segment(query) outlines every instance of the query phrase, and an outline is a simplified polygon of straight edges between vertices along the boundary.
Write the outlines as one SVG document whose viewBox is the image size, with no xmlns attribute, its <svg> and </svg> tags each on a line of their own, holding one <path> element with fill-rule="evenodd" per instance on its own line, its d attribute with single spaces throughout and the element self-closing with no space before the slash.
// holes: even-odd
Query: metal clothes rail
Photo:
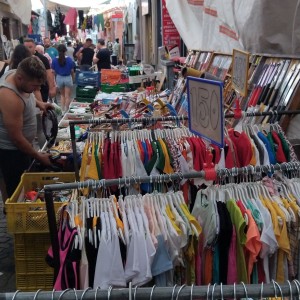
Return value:
<svg viewBox="0 0 300 300">
<path fill-rule="evenodd" d="M 62 184 L 52 184 L 44 186 L 47 214 L 54 261 L 54 279 L 57 275 L 59 270 L 59 247 L 57 230 L 56 219 L 53 200 L 53 196 L 52 192 L 55 191 L 75 189 L 90 188 L 97 189 L 102 187 L 103 188 L 111 186 L 119 186 L 124 185 L 128 186 L 132 184 L 149 183 L 160 183 L 183 179 L 204 178 L 206 177 L 206 171 L 201 171 L 199 172 L 177 173 L 152 176 L 130 177 L 126 177 L 117 179 L 89 180 L 82 182 L 78 182 Z M 220 169 L 216 171 L 216 175 L 220 178 L 227 176 L 235 176 L 243 174 L 250 174 L 274 172 L 275 171 L 294 171 L 300 169 L 300 162 L 292 162 L 288 163 L 285 163 L 273 165 L 254 167 L 250 166 L 240 168 L 224 169 Z"/>
<path fill-rule="evenodd" d="M 262 299 L 268 297 L 272 297 L 279 298 L 288 297 L 292 300 L 299 299 L 299 281 L 295 280 L 280 285 L 274 281 L 268 284 L 249 284 L 219 285 L 197 286 L 187 286 L 161 287 L 133 288 L 124 288 L 120 289 L 116 288 L 105 290 L 98 289 L 94 290 L 90 289 L 80 290 L 69 289 L 64 291 L 49 291 L 23 292 L 16 291 L 15 293 L 0 293 L 0 300 L 50 300 L 71 300 L 75 299 L 86 300 L 115 300 L 119 299 L 134 300 L 172 300 L 183 299 L 187 300 L 202 299 L 212 299 L 210 300 L 231 298 L 235 299 L 244 298 L 246 299 L 251 298 Z"/>
<path fill-rule="evenodd" d="M 300 114 L 300 110 L 291 110 L 279 111 L 273 110 L 275 111 L 269 110 L 271 111 L 259 112 L 243 112 L 242 114 L 246 117 L 264 116 L 273 116 L 290 115 L 295 115 Z M 236 116 L 236 114 L 234 113 L 227 113 L 229 114 L 225 114 L 225 118 L 232 118 Z"/>
<path fill-rule="evenodd" d="M 75 178 L 79 182 L 79 175 L 78 156 L 76 148 L 75 125 L 88 124 L 92 125 L 111 124 L 115 124 L 120 125 L 130 123 L 139 123 L 154 124 L 159 121 L 180 121 L 188 120 L 188 116 L 173 116 L 153 118 L 134 118 L 112 119 L 100 119 L 78 120 L 74 120 L 69 122 L 70 130 L 70 136 L 71 140 L 74 163 Z M 239 114 L 239 117 L 246 116 L 244 117 L 267 116 L 292 115 L 296 114 L 300 114 L 300 110 L 292 110 L 290 111 L 275 111 L 259 112 L 243 113 Z M 225 118 L 232 118 L 237 117 L 237 113 L 229 113 L 225 114 Z"/>
</svg>

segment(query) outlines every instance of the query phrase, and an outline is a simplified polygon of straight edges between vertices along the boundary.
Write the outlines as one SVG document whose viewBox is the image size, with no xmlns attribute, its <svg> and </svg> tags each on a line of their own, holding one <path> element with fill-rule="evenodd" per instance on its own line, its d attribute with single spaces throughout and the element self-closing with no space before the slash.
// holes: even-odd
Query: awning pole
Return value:
<svg viewBox="0 0 300 300">
<path fill-rule="evenodd" d="M 47 0 L 43 0 L 44 15 L 45 25 L 45 36 L 43 37 L 48 37 L 48 31 L 47 16 Z"/>
</svg>

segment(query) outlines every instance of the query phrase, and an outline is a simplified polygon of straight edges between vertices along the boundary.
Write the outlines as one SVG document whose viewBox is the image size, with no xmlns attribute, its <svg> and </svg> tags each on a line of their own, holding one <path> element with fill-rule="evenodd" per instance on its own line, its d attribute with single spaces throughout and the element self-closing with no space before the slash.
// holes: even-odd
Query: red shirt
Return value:
<svg viewBox="0 0 300 300">
<path fill-rule="evenodd" d="M 252 146 L 250 141 L 246 133 L 244 132 L 240 133 L 229 128 L 228 133 L 231 140 L 235 146 L 236 151 L 239 163 L 239 167 L 243 167 L 249 165 L 253 154 L 252 150 Z"/>
</svg>

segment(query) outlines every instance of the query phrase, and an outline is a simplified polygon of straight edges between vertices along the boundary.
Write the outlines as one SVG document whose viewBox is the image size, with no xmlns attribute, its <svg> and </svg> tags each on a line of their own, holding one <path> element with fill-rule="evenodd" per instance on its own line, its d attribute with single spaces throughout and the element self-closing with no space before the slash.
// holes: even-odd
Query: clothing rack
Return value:
<svg viewBox="0 0 300 300">
<path fill-rule="evenodd" d="M 172 287 L 162 287 L 124 288 L 120 289 L 116 288 L 105 290 L 98 289 L 94 290 L 90 289 L 82 290 L 68 289 L 64 291 L 43 291 L 39 290 L 35 292 L 23 292 L 17 291 L 14 293 L 0 293 L 0 300 L 46 300 L 50 299 L 55 300 L 69 300 L 73 299 L 92 300 L 108 299 L 115 300 L 119 299 L 138 300 L 151 299 L 155 300 L 174 299 L 187 299 L 191 300 L 196 299 L 222 299 L 231 298 L 235 299 L 240 298 L 253 298 L 262 299 L 268 297 L 273 297 L 277 298 L 289 297 L 291 300 L 299 297 L 299 281 L 294 280 L 280 285 L 274 281 L 268 284 L 249 284 L 219 285 L 197 286 L 180 286 L 176 285 Z"/>
<path fill-rule="evenodd" d="M 265 116 L 274 116 L 289 115 L 293 115 L 300 114 L 300 110 L 288 110 L 282 111 L 270 110 L 272 111 L 256 112 L 245 112 L 241 113 L 246 117 Z M 225 114 L 225 118 L 231 118 L 236 117 L 236 114 L 234 113 L 227 113 L 229 114 Z"/>
<path fill-rule="evenodd" d="M 112 119 L 100 119 L 78 120 L 74 120 L 69 122 L 70 130 L 70 136 L 71 140 L 74 163 L 75 178 L 79 182 L 79 174 L 78 157 L 76 148 L 75 125 L 86 124 L 94 125 L 109 124 L 115 124 L 120 125 L 130 123 L 139 123 L 154 124 L 158 121 L 181 121 L 188 120 L 188 116 L 172 116 L 152 118 L 134 118 Z M 244 113 L 238 108 L 238 112 L 225 114 L 225 118 L 240 118 L 243 116 L 247 117 L 264 116 L 270 116 L 289 115 L 300 114 L 300 110 L 280 111 L 255 112 L 250 112 Z"/>
<path fill-rule="evenodd" d="M 69 123 L 70 129 L 70 133 L 72 148 L 74 164 L 75 177 L 78 182 L 79 180 L 79 174 L 78 157 L 76 149 L 76 148 L 75 125 L 86 124 L 94 125 L 109 124 L 114 124 L 119 125 L 133 123 L 139 123 L 154 124 L 159 121 L 183 121 L 188 119 L 188 117 L 184 116 L 166 116 L 168 117 L 146 118 L 135 118 L 113 119 L 96 119 L 82 120 L 78 120 L 70 121 Z"/>
<path fill-rule="evenodd" d="M 44 186 L 47 214 L 54 261 L 55 262 L 54 269 L 54 279 L 57 275 L 59 270 L 59 265 L 57 265 L 59 261 L 59 247 L 57 231 L 56 218 L 54 207 L 52 191 L 56 191 L 87 188 L 97 189 L 100 188 L 105 188 L 111 186 L 117 186 L 121 187 L 121 185 L 130 186 L 131 184 L 152 183 L 159 183 L 172 182 L 175 180 L 205 178 L 210 175 L 213 168 L 197 172 L 179 173 L 167 174 L 151 176 L 133 177 L 127 177 L 116 179 L 89 180 L 81 182 L 68 183 L 62 184 L 50 184 Z M 216 176 L 220 178 L 227 176 L 237 176 L 243 174 L 261 174 L 262 172 L 267 173 L 277 171 L 296 171 L 300 169 L 300 162 L 289 162 L 280 164 L 256 167 L 250 166 L 240 168 L 224 169 L 220 169 L 216 171 Z"/>
</svg>

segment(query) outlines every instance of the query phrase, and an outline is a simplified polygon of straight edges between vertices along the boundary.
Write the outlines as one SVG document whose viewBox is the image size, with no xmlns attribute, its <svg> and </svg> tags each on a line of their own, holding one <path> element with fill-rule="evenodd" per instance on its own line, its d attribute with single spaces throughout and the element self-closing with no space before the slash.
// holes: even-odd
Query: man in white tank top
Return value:
<svg viewBox="0 0 300 300">
<path fill-rule="evenodd" d="M 39 90 L 41 86 L 46 80 L 46 70 L 42 62 L 37 57 L 33 56 L 25 59 L 20 63 L 17 69 L 9 71 L 1 78 L 0 85 L 0 168 L 3 174 L 8 197 L 11 197 L 20 180 L 21 175 L 29 166 L 32 158 L 38 160 L 44 165 L 48 166 L 51 164 L 49 154 L 38 152 L 33 148 L 32 143 L 36 133 L 36 113 L 35 106 L 44 111 L 51 108 L 51 104 L 41 102 L 36 100 L 33 94 L 34 90 Z"/>
</svg>

